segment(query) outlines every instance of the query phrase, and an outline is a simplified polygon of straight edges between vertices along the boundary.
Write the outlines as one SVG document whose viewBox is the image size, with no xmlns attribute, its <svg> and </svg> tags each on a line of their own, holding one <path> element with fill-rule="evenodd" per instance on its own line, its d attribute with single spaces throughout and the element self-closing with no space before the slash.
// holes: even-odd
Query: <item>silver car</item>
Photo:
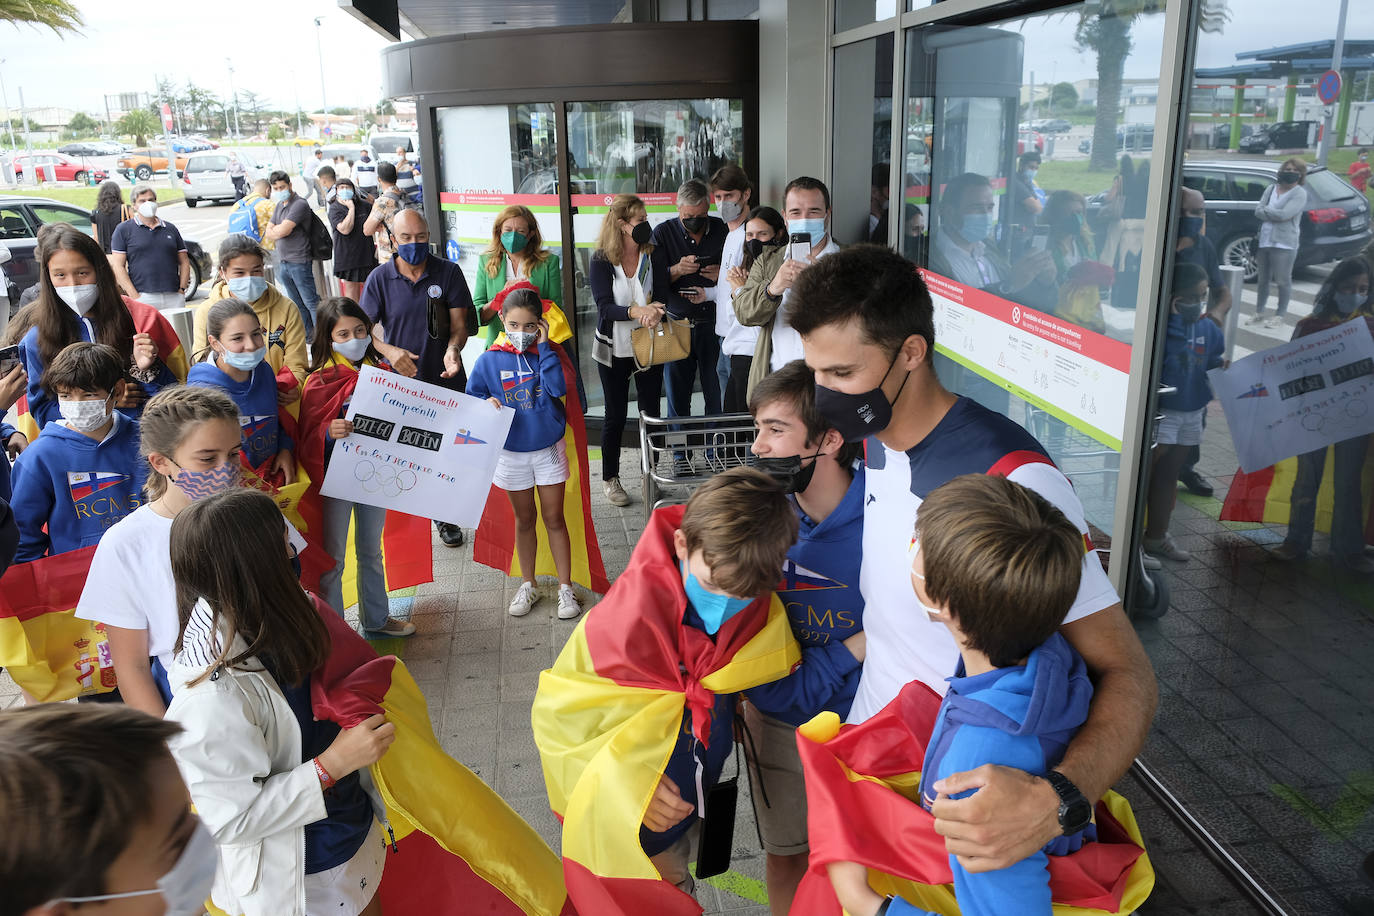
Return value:
<svg viewBox="0 0 1374 916">
<path fill-rule="evenodd" d="M 207 150 L 190 154 L 183 172 L 181 186 L 187 205 L 192 208 L 202 201 L 220 201 L 232 204 L 238 196 L 228 172 L 230 157 L 228 152 L 223 150 Z M 271 170 L 256 160 L 251 154 L 241 151 L 235 151 L 245 170 L 245 182 L 250 185 L 259 178 L 266 178 Z"/>
</svg>

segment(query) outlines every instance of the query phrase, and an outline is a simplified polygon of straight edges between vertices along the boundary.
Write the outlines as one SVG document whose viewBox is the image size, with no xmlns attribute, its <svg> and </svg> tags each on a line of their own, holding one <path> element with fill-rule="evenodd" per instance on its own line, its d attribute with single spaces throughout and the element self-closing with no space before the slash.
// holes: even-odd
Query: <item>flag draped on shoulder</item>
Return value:
<svg viewBox="0 0 1374 916">
<path fill-rule="evenodd" d="M 686 600 L 672 541 L 685 507 L 673 506 L 655 511 L 625 570 L 602 600 L 582 618 L 552 668 L 543 672 L 531 714 L 551 808 L 563 821 L 563 868 L 571 900 L 581 912 L 601 916 L 696 916 L 703 911 L 693 898 L 663 880 L 639 843 L 639 829 L 651 797 L 673 751 L 687 708 L 699 740 L 705 740 L 715 695 L 733 693 L 783 677 L 796 667 L 801 655 L 778 597 L 760 599 L 722 625 L 714 640 L 700 630 L 683 625 Z"/>
<path fill-rule="evenodd" d="M 565 486 L 563 512 L 571 546 L 572 580 L 593 592 L 605 594 L 609 585 L 591 513 L 590 469 L 583 406 L 578 395 L 576 371 L 565 350 L 557 343 L 551 343 L 558 354 L 565 378 L 567 394 L 564 398 L 566 420 L 564 441 L 569 467 L 569 477 Z M 475 561 L 512 575 L 520 574 L 515 548 L 515 517 L 506 494 L 492 484 L 474 541 L 473 556 Z M 552 575 L 556 573 L 545 525 L 538 525 L 537 574 Z M 492 346 L 509 346 L 503 333 Z"/>
<path fill-rule="evenodd" d="M 345 359 L 333 353 L 330 364 L 311 373 L 303 384 L 300 399 L 286 409 L 282 417 L 283 431 L 296 442 L 298 463 L 310 482 L 295 504 L 303 525 L 298 525 L 310 546 L 302 557 L 303 583 L 310 589 L 317 589 L 320 574 L 332 568 L 333 560 L 323 548 L 320 486 L 324 482 L 326 456 L 328 448 L 327 430 L 329 422 L 344 415 L 344 407 L 357 385 L 360 373 Z M 388 510 L 382 540 L 383 558 L 388 590 L 395 590 L 433 581 L 432 546 L 429 520 Z M 342 580 L 344 602 L 347 607 L 356 601 L 356 571 L 350 566 Z M 284 367 L 277 375 L 279 389 L 290 389 L 295 380 L 288 367 Z M 351 532 L 346 556 L 354 556 Z"/>
<path fill-rule="evenodd" d="M 11 566 L 0 580 L 0 664 L 24 690 L 41 702 L 57 702 L 83 695 L 111 692 L 117 684 L 103 624 L 75 617 L 75 613 L 96 548 L 92 546 Z"/>
<path fill-rule="evenodd" d="M 324 668 L 310 678 L 313 714 L 350 729 L 372 715 L 384 714 L 395 727 L 395 741 L 370 771 L 385 803 L 395 838 L 394 851 L 388 853 L 379 893 L 385 912 L 459 916 L 481 912 L 495 916 L 555 916 L 572 914 L 556 854 L 495 791 L 441 748 L 429 719 L 425 698 L 401 661 L 393 656 L 381 657 L 335 613 L 317 599 L 316 606 L 329 631 L 332 649 Z"/>
<path fill-rule="evenodd" d="M 841 727 L 834 713 L 823 713 L 799 729 L 797 740 L 805 774 L 810 848 L 809 868 L 795 899 L 792 911 L 815 916 L 840 916 L 842 911 L 828 879 L 826 865 L 839 861 L 857 862 L 868 867 L 870 884 L 880 893 L 898 896 L 917 907 L 952 916 L 959 913 L 944 839 L 934 831 L 934 817 L 919 804 L 920 772 L 941 701 L 924 683 L 909 683 L 887 707 L 863 724 Z M 1153 887 L 1154 873 L 1128 801 L 1110 791 L 1094 813 L 1099 838 L 1069 855 L 1047 857 L 1056 916 L 1130 913 L 1143 903 Z"/>
</svg>

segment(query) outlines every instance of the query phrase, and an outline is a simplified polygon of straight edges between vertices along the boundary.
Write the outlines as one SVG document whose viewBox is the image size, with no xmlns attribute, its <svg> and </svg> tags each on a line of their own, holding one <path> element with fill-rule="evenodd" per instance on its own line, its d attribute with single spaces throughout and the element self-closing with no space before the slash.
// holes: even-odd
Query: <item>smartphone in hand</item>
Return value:
<svg viewBox="0 0 1374 916">
<path fill-rule="evenodd" d="M 791 260 L 809 260 L 812 242 L 810 233 L 800 232 L 789 235 L 789 256 Z"/>
<path fill-rule="evenodd" d="M 20 363 L 18 346 L 9 346 L 0 348 L 0 377 L 7 375 Z"/>
</svg>

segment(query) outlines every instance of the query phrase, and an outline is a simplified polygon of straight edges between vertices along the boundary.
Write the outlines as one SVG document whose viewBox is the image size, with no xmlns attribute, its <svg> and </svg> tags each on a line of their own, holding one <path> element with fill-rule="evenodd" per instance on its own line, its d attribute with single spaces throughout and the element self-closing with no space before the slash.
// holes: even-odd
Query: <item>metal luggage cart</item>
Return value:
<svg viewBox="0 0 1374 916">
<path fill-rule="evenodd" d="M 711 477 L 731 467 L 749 466 L 754 462 L 750 449 L 755 437 L 753 418 L 748 412 L 699 417 L 656 418 L 641 414 L 639 418 L 643 501 L 646 519 L 656 508 L 685 502 L 695 488 Z"/>
</svg>

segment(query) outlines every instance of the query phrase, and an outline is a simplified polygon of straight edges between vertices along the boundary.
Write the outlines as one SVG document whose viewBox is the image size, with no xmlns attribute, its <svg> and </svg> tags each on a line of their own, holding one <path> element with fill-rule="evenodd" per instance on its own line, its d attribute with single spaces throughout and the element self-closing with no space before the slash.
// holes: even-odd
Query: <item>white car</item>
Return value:
<svg viewBox="0 0 1374 916">
<path fill-rule="evenodd" d="M 228 172 L 230 154 L 223 150 L 207 150 L 189 154 L 182 176 L 182 189 L 187 205 L 193 207 L 203 200 L 218 201 L 232 204 L 238 196 Z M 235 151 L 245 170 L 245 183 L 250 186 L 255 180 L 268 178 L 271 168 L 259 162 L 248 152 Z"/>
</svg>

